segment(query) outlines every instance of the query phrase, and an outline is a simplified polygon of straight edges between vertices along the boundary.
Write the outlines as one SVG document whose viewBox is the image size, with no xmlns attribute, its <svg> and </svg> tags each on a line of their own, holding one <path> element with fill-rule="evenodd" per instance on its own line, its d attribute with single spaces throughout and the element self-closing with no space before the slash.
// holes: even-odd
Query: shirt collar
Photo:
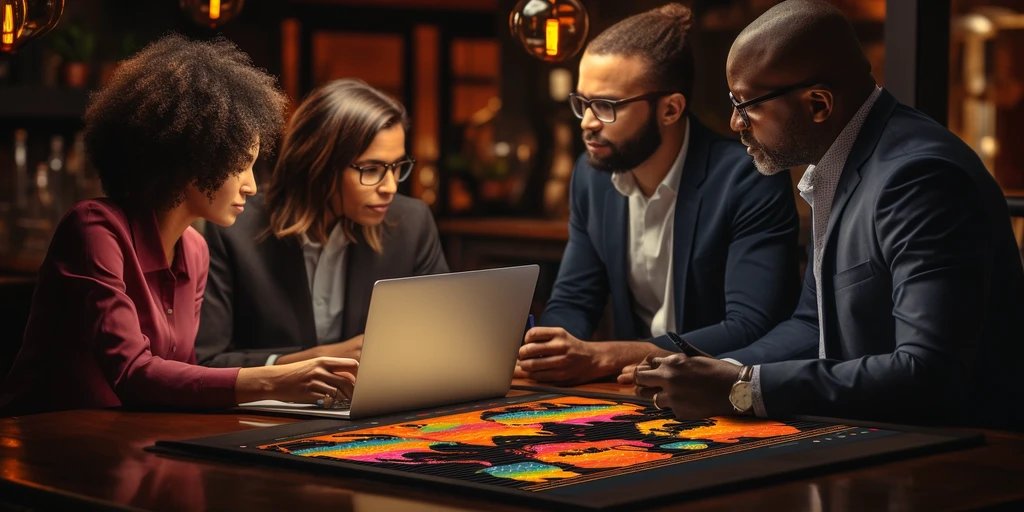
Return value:
<svg viewBox="0 0 1024 512">
<path fill-rule="evenodd" d="M 339 249 L 348 245 L 349 241 L 344 232 L 342 221 L 338 220 L 335 224 L 328 236 L 327 247 L 333 249 Z M 299 242 L 301 247 L 318 250 L 323 248 L 324 244 L 312 241 L 305 233 L 299 233 Z"/>
<path fill-rule="evenodd" d="M 173 268 L 168 265 L 162 244 L 155 210 L 148 210 L 129 216 L 135 251 L 143 274 L 166 269 L 172 270 L 175 275 L 188 275 L 188 269 L 183 250 L 184 234 L 175 245 Z"/>
<path fill-rule="evenodd" d="M 850 153 L 862 127 L 871 109 L 881 94 L 882 89 L 876 86 L 873 91 L 860 107 L 839 135 L 816 165 L 809 165 L 799 183 L 797 189 L 811 191 L 815 182 L 815 176 L 819 176 L 824 172 L 833 173 L 840 173 L 845 165 Z"/>
<path fill-rule="evenodd" d="M 669 171 L 657 188 L 655 195 L 660 191 L 663 195 L 670 192 L 673 196 L 677 193 L 681 179 L 684 165 L 688 151 L 688 147 L 690 139 L 690 121 L 687 116 L 686 120 L 684 140 L 682 144 L 679 152 Z M 632 172 L 621 172 L 619 173 L 613 173 L 611 177 L 612 182 L 617 191 L 624 196 L 628 197 L 635 193 L 640 193 L 639 187 L 636 183 L 635 178 Z"/>
</svg>

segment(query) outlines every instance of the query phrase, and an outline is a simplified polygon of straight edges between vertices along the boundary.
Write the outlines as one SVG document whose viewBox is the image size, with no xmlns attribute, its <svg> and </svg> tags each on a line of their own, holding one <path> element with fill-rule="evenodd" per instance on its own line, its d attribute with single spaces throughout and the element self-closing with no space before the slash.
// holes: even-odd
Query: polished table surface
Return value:
<svg viewBox="0 0 1024 512">
<path fill-rule="evenodd" d="M 447 511 L 452 510 L 523 510 L 502 503 L 380 481 L 347 478 L 272 467 L 233 464 L 165 456 L 143 451 L 158 440 L 184 439 L 289 423 L 299 420 L 281 417 L 230 413 L 129 412 L 114 410 L 80 410 L 0 419 L 0 510 L 5 502 L 41 509 L 79 510 L 105 508 L 160 510 L 294 509 Z M 985 446 L 791 480 L 778 484 L 745 488 L 659 508 L 663 510 L 931 510 L 970 509 L 1024 501 L 1024 434 L 987 431 Z M 611 384 L 591 384 L 577 389 L 628 394 L 632 389 Z"/>
</svg>

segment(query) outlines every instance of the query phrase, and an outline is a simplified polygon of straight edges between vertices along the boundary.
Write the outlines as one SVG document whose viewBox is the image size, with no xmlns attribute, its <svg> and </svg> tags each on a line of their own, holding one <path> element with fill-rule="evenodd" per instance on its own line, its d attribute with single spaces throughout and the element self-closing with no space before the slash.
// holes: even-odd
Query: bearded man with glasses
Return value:
<svg viewBox="0 0 1024 512">
<path fill-rule="evenodd" d="M 1018 316 L 1024 309 L 1024 273 L 1003 193 L 974 151 L 944 127 L 877 86 L 851 23 L 834 6 L 819 0 L 789 0 L 773 7 L 743 30 L 731 48 L 726 68 L 734 109 L 731 121 L 761 174 L 774 175 L 794 166 L 808 165 L 797 189 L 812 208 L 812 244 L 802 297 L 791 318 L 748 347 L 714 357 L 674 355 L 641 364 L 634 377 L 638 392 L 685 419 L 737 413 L 777 418 L 807 415 L 905 423 L 1024 429 L 1023 392 L 1016 376 L 1023 355 Z"/>
<path fill-rule="evenodd" d="M 692 17 L 689 9 L 676 3 L 623 20 L 592 40 L 581 59 L 577 90 L 568 97 L 573 111 L 580 119 L 587 152 L 578 159 L 570 185 L 570 236 L 551 298 L 536 327 L 527 332 L 519 357 L 517 376 L 561 384 L 574 384 L 622 374 L 627 381 L 635 365 L 649 354 L 666 355 L 695 347 L 712 355 L 745 347 L 791 313 L 798 291 L 797 219 L 791 181 L 786 172 L 770 177 L 757 176 L 741 144 L 709 131 L 689 110 L 695 67 L 688 32 Z M 610 298 L 613 341 L 589 342 Z"/>
</svg>

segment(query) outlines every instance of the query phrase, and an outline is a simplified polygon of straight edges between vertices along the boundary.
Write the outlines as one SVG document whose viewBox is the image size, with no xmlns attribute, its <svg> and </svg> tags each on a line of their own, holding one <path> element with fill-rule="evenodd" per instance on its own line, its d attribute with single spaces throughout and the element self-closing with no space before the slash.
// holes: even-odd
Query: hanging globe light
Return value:
<svg viewBox="0 0 1024 512">
<path fill-rule="evenodd" d="M 244 0 L 180 0 L 180 6 L 191 18 L 197 24 L 211 28 L 218 28 L 229 21 L 240 13 L 244 4 Z"/>
<path fill-rule="evenodd" d="M 53 29 L 59 21 L 64 7 L 64 0 L 0 0 L 0 53 L 13 54 L 28 41 L 40 37 Z"/>
<path fill-rule="evenodd" d="M 589 29 L 589 18 L 583 5 L 577 0 L 520 0 L 510 14 L 509 23 L 512 36 L 519 41 L 530 55 L 547 62 L 559 62 L 575 55 L 582 49 Z"/>
</svg>

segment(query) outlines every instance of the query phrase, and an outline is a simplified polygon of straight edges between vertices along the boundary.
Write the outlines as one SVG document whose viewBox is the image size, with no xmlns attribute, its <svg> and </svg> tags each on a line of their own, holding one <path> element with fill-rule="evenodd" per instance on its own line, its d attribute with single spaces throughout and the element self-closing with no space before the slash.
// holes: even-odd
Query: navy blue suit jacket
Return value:
<svg viewBox="0 0 1024 512">
<path fill-rule="evenodd" d="M 787 360 L 809 352 L 817 354 L 819 335 L 815 282 L 809 264 L 802 296 L 793 317 L 748 348 L 722 355 L 749 364 L 762 363 L 759 381 L 767 413 L 773 417 L 806 414 L 903 422 L 958 424 L 1001 427 L 1021 425 L 1021 383 L 1014 378 L 1023 358 L 1019 315 L 1024 313 L 1024 274 L 1003 194 L 973 150 L 946 129 L 883 91 L 866 119 L 840 177 L 829 220 L 822 263 L 822 294 L 826 359 Z"/>
<path fill-rule="evenodd" d="M 676 328 L 692 345 L 713 355 L 747 346 L 789 316 L 799 294 L 797 235 L 799 227 L 789 173 L 768 177 L 758 174 L 742 144 L 715 134 L 691 117 L 689 146 L 680 181 L 674 219 L 673 252 L 673 286 Z M 627 279 L 628 268 L 627 257 L 629 222 L 628 199 L 615 189 L 608 173 L 593 169 L 585 154 L 578 159 L 570 184 L 570 235 L 553 291 L 539 325 L 562 327 L 578 339 L 589 340 L 611 294 L 615 340 L 636 340 L 650 337 L 650 328 L 637 318 Z M 679 351 L 666 335 L 649 341 L 669 350 Z"/>
</svg>

